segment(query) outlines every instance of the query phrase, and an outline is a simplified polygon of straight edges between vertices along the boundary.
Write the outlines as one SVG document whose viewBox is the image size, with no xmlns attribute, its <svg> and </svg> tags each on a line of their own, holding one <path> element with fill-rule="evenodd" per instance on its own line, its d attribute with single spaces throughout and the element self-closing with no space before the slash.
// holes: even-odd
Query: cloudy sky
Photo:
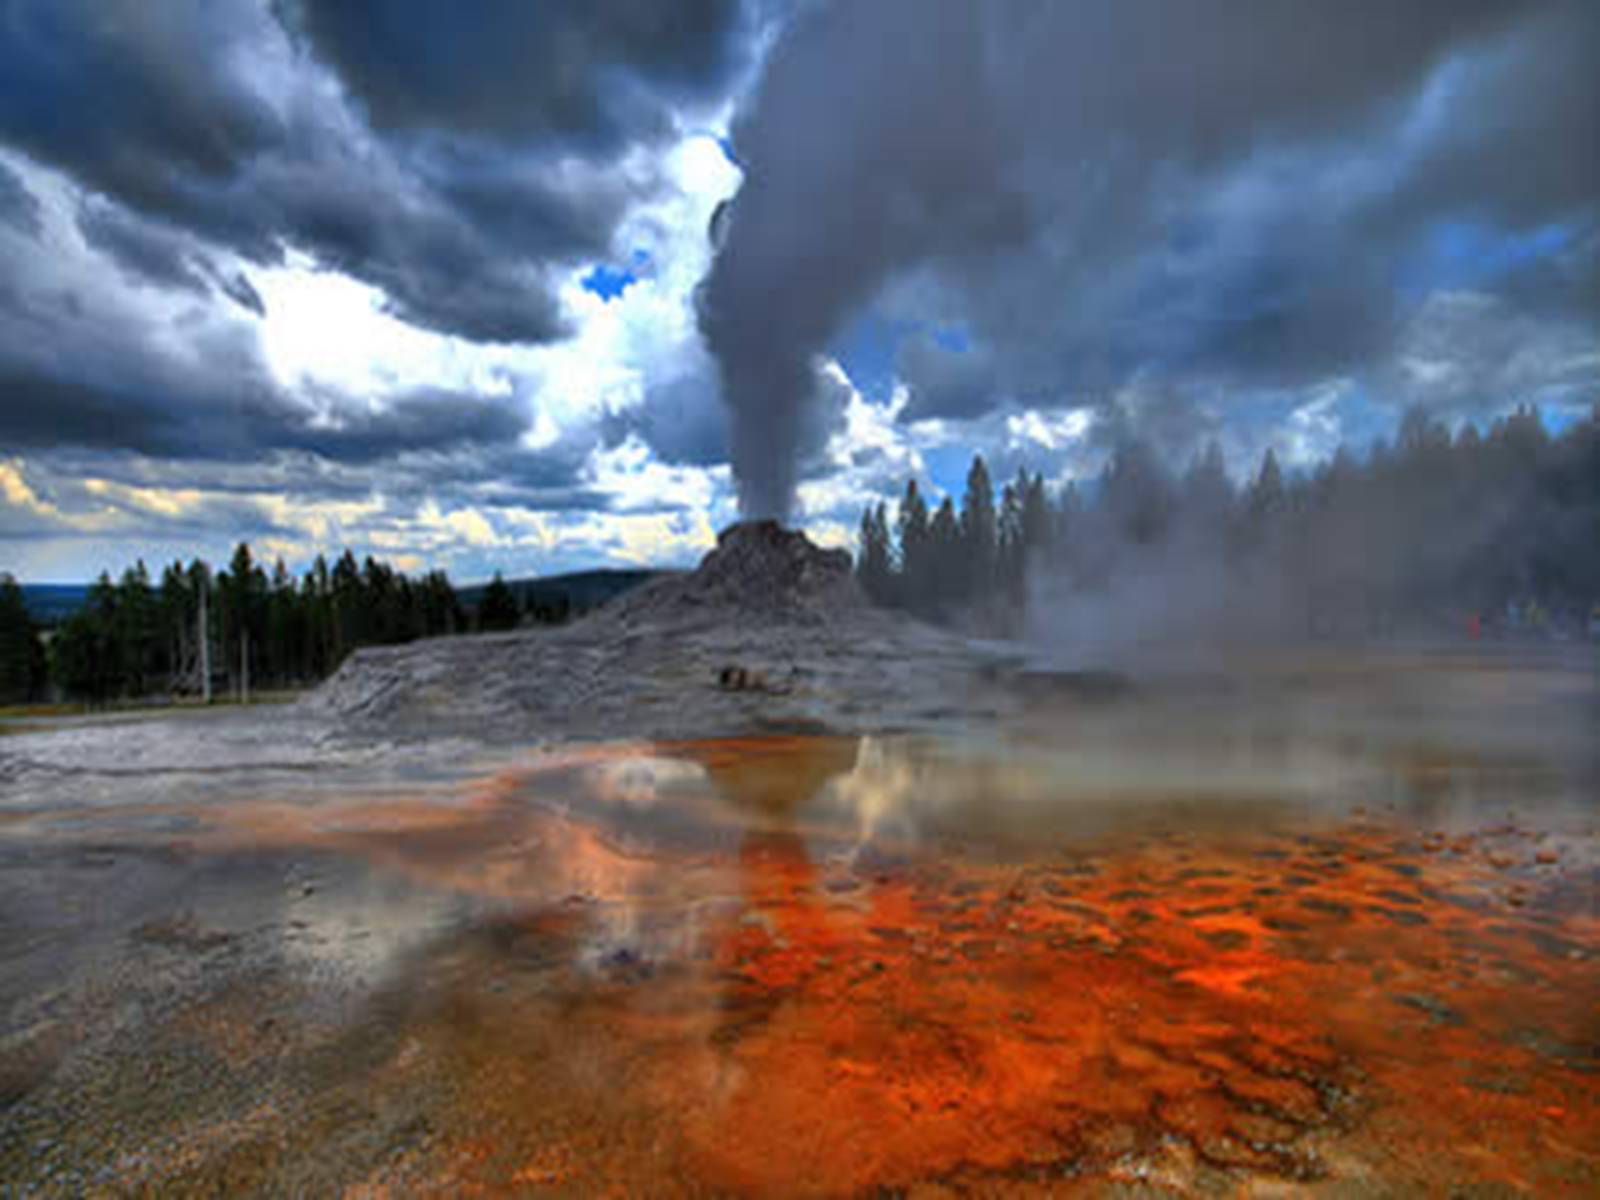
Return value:
<svg viewBox="0 0 1600 1200">
<path fill-rule="evenodd" d="M 1387 434 L 1411 404 L 1460 423 L 1535 401 L 1557 427 L 1600 398 L 1600 6 L 1589 0 L 1271 0 L 943 0 L 410 3 L 405 0 L 0 0 L 0 567 L 29 580 L 78 580 L 137 558 L 223 557 L 238 539 L 294 565 L 346 547 L 469 580 L 605 564 L 691 562 L 739 511 L 786 513 L 824 539 L 847 542 L 863 502 L 915 474 L 956 491 L 974 449 L 1006 476 L 1023 464 L 1056 481 L 1093 474 L 1116 438 L 1139 432 L 1180 465 L 1210 436 L 1241 473 L 1270 445 L 1295 467 Z"/>
</svg>

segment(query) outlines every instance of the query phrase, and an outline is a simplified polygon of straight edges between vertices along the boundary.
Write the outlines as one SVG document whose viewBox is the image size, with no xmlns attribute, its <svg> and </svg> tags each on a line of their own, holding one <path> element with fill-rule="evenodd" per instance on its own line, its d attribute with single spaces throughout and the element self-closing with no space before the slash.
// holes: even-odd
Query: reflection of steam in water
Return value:
<svg viewBox="0 0 1600 1200">
<path fill-rule="evenodd" d="M 1513 802 L 1571 806 L 1581 789 L 1569 773 L 1513 755 L 1496 757 L 1442 744 L 1319 733 L 1263 722 L 1162 729 L 1146 718 L 1092 723 L 1050 745 L 862 738 L 853 765 L 821 787 L 802 815 L 853 845 L 855 854 L 872 842 L 904 844 L 943 838 L 978 846 L 1057 842 L 1155 830 L 1222 834 L 1322 815 L 1340 818 L 1361 807 L 1384 806 L 1419 821 L 1443 825 L 1476 820 Z"/>
<path fill-rule="evenodd" d="M 881 739 L 868 736 L 860 740 L 855 764 L 850 772 L 830 783 L 824 803 L 835 804 L 854 814 L 856 833 L 854 856 L 883 830 L 909 838 L 915 830 L 907 809 L 917 791 L 918 771 L 910 756 L 891 748 Z"/>
<path fill-rule="evenodd" d="M 600 969 L 612 961 L 684 962 L 694 957 L 711 927 L 751 899 L 752 863 L 772 858 L 781 834 L 785 859 L 850 870 L 872 849 L 894 856 L 921 846 L 965 858 L 1005 857 L 1153 833 L 1265 832 L 1319 816 L 1339 818 L 1359 806 L 1388 808 L 1431 829 L 1502 814 L 1507 803 L 1546 805 L 1545 820 L 1586 801 L 1560 764 L 1463 748 L 1459 741 L 1414 738 L 1331 720 L 1321 732 L 1293 718 L 1238 709 L 1206 719 L 1166 720 L 1158 706 L 1080 715 L 1048 742 L 866 738 L 769 738 L 577 749 L 460 792 L 354 796 L 162 809 L 163 822 L 183 820 L 191 846 L 336 854 L 361 865 L 288 900 L 282 950 L 290 958 L 379 978 L 431 936 L 487 915 L 528 914 L 571 903 L 583 913 L 580 964 Z M 76 814 L 54 813 L 59 829 L 34 823 L 33 836 L 74 837 Z M 95 828 L 130 837 L 129 814 L 97 814 Z"/>
</svg>

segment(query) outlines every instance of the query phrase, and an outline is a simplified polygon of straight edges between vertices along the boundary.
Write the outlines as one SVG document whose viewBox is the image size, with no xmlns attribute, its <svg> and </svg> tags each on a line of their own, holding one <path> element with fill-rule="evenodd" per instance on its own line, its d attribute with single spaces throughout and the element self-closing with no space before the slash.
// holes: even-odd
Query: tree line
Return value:
<svg viewBox="0 0 1600 1200">
<path fill-rule="evenodd" d="M 1582 630 L 1600 599 L 1600 411 L 1552 436 L 1536 408 L 1520 407 L 1482 432 L 1470 422 L 1455 432 L 1418 410 L 1405 414 L 1393 443 L 1379 441 L 1361 458 L 1344 448 L 1310 472 L 1288 474 L 1270 448 L 1242 486 L 1233 483 L 1216 442 L 1204 446 L 1183 472 L 1172 470 L 1147 442 L 1129 438 L 1114 450 L 1097 479 L 1050 492 L 1039 475 L 1022 472 L 995 497 L 984 460 L 975 456 L 959 507 L 946 496 L 932 515 L 915 479 L 908 482 L 893 517 L 885 500 L 868 506 L 861 517 L 857 578 L 873 599 L 937 620 L 1008 629 L 1076 621 L 1079 635 L 1105 622 L 1171 624 L 1200 635 L 1219 623 L 1240 634 L 1378 634 L 1450 624 L 1471 630 L 1546 621 L 1552 629 Z"/>
<path fill-rule="evenodd" d="M 242 542 L 220 572 L 199 559 L 167 565 L 157 583 L 142 560 L 115 580 L 104 572 L 90 588 L 84 606 L 54 629 L 46 654 L 14 580 L 0 580 L 0 701 L 17 702 L 41 695 L 48 680 L 67 698 L 95 703 L 161 694 L 198 696 L 305 685 L 327 677 L 354 649 L 464 631 L 472 625 L 444 571 L 433 571 L 415 579 L 371 556 L 360 562 L 348 550 L 330 566 L 323 555 L 298 579 L 280 560 L 268 571 Z M 505 620 L 492 610 L 481 620 Z"/>
<path fill-rule="evenodd" d="M 997 506 L 986 462 L 979 454 L 972 461 L 959 511 L 949 495 L 931 512 L 915 478 L 908 481 L 892 527 L 886 501 L 867 506 L 860 521 L 857 575 L 868 595 L 886 605 L 904 608 L 930 618 L 949 617 L 964 608 L 1001 601 L 1020 603 L 1030 563 L 1052 543 L 1059 514 L 1051 506 L 1042 475 L 1023 472 L 1004 486 Z"/>
</svg>

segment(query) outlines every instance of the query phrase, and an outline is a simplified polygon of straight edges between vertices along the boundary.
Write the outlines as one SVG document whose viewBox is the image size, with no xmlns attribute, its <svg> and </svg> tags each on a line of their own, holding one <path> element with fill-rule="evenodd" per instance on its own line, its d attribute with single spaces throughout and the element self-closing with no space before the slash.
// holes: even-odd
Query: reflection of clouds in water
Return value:
<svg viewBox="0 0 1600 1200">
<path fill-rule="evenodd" d="M 702 766 L 687 760 L 647 756 L 597 763 L 584 772 L 591 795 L 600 801 L 637 807 L 654 805 L 664 793 L 704 783 L 708 775 Z"/>
<path fill-rule="evenodd" d="M 906 738 L 802 739 L 592 750 L 475 791 L 464 801 L 441 803 L 437 797 L 320 808 L 287 806 L 227 810 L 252 844 L 317 845 L 366 859 L 375 870 L 291 901 L 287 918 L 307 923 L 285 933 L 285 954 L 377 974 L 433 933 L 485 911 L 535 912 L 570 903 L 583 906 L 581 964 L 604 971 L 610 965 L 691 960 L 716 923 L 738 918 L 744 887 L 726 855 L 758 833 L 789 832 L 811 847 L 813 862 L 841 853 L 852 863 L 870 847 L 891 850 L 949 838 L 976 846 L 1023 846 L 1125 833 L 1266 829 L 1294 816 L 1384 804 L 1434 825 L 1448 825 L 1514 799 L 1570 803 L 1571 781 L 1513 759 L 1344 721 L 1311 722 L 1301 713 L 1263 714 L 1258 708 L 1202 714 L 1157 709 L 1080 714 L 1045 741 L 934 741 Z"/>
</svg>

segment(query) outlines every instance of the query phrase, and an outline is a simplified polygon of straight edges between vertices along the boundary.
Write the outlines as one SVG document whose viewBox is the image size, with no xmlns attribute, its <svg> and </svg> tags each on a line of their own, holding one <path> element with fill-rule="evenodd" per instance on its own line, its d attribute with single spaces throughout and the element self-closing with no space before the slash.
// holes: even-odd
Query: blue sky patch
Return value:
<svg viewBox="0 0 1600 1200">
<path fill-rule="evenodd" d="M 581 286 L 586 290 L 608 301 L 615 299 L 624 294 L 627 288 L 638 280 L 638 275 L 627 269 L 601 264 L 591 269 L 580 281 Z"/>
<path fill-rule="evenodd" d="M 1415 256 L 1401 268 L 1397 285 L 1405 298 L 1418 301 L 1434 290 L 1480 287 L 1493 282 L 1515 270 L 1559 253 L 1571 241 L 1572 231 L 1566 224 L 1555 223 L 1524 231 L 1504 231 L 1475 220 L 1447 219 L 1434 224 Z"/>
<path fill-rule="evenodd" d="M 868 311 L 848 326 L 829 346 L 828 353 L 840 363 L 854 384 L 866 397 L 881 402 L 889 398 L 896 376 L 896 353 L 901 340 L 921 327 L 919 322 L 887 319 L 876 311 Z"/>
</svg>

